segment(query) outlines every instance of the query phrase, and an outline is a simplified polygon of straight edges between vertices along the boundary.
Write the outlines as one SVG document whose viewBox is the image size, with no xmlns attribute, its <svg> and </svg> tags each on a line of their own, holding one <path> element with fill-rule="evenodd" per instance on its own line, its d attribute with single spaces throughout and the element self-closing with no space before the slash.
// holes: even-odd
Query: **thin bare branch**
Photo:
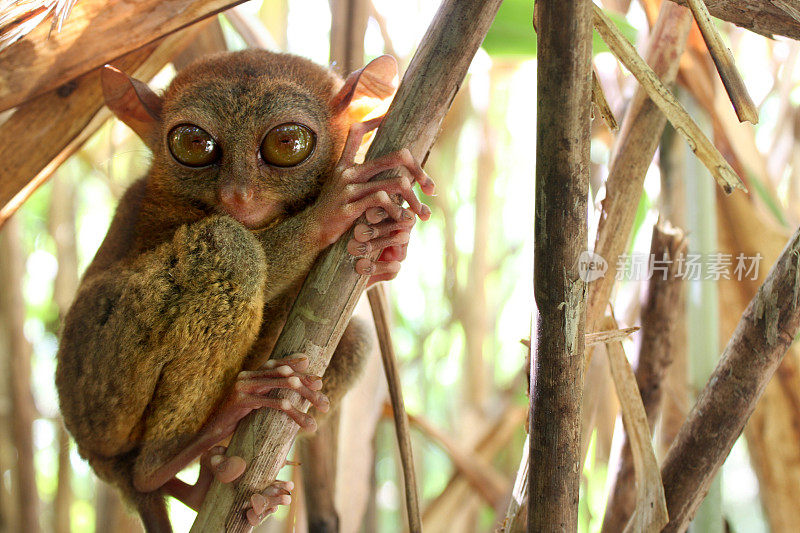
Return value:
<svg viewBox="0 0 800 533">
<path fill-rule="evenodd" d="M 731 52 L 723 42 L 712 21 L 708 10 L 702 0 L 687 0 L 688 5 L 692 12 L 732 103 L 740 122 L 748 121 L 755 125 L 758 121 L 758 112 L 735 65 L 734 59 Z"/>
</svg>

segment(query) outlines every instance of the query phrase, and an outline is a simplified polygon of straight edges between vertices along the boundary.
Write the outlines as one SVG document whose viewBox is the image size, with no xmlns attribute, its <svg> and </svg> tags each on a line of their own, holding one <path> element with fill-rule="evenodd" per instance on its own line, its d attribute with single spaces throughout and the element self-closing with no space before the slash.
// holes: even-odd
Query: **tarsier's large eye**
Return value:
<svg viewBox="0 0 800 533">
<path fill-rule="evenodd" d="M 174 127 L 168 134 L 168 145 L 171 153 L 178 162 L 191 167 L 199 167 L 211 164 L 219 159 L 221 155 L 221 150 L 216 142 L 209 133 L 197 126 L 189 124 L 183 124 Z"/>
<path fill-rule="evenodd" d="M 261 157 L 266 163 L 280 167 L 289 167 L 297 165 L 307 159 L 313 151 L 316 143 L 316 136 L 308 127 L 297 123 L 285 123 L 272 128 L 266 135 L 261 144 Z"/>
</svg>

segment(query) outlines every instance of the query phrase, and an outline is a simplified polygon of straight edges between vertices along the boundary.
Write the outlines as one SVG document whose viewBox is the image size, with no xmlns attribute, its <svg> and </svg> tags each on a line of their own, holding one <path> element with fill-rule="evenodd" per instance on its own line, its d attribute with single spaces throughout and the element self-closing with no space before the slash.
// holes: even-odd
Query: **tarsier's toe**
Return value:
<svg viewBox="0 0 800 533">
<path fill-rule="evenodd" d="M 246 512 L 248 522 L 253 526 L 257 526 L 270 514 L 274 513 L 280 505 L 289 505 L 291 502 L 291 491 L 295 485 L 290 481 L 277 481 L 272 484 L 262 493 L 258 493 L 251 496 L 250 501 L 250 507 Z"/>
</svg>

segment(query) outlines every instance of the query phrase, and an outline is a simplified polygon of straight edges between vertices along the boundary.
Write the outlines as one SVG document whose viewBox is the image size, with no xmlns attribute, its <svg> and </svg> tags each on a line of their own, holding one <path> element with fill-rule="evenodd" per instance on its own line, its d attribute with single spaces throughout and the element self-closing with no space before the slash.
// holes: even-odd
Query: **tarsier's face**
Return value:
<svg viewBox="0 0 800 533">
<path fill-rule="evenodd" d="M 251 54 L 237 54 L 237 60 L 231 61 L 232 55 L 219 55 L 195 64 L 181 72 L 165 94 L 158 144 L 154 154 L 154 164 L 167 179 L 165 186 L 208 209 L 227 214 L 253 230 L 283 219 L 308 204 L 319 192 L 322 177 L 329 174 L 342 145 L 345 126 L 337 124 L 327 103 L 337 87 L 337 81 L 327 70 L 311 63 L 286 67 L 276 55 L 267 63 L 255 52 Z"/>
</svg>

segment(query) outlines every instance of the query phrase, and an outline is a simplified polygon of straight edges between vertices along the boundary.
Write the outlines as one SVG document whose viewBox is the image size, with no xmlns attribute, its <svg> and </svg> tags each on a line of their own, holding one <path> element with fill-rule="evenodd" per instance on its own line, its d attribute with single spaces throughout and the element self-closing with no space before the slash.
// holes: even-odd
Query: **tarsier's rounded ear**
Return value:
<svg viewBox="0 0 800 533">
<path fill-rule="evenodd" d="M 342 87 L 331 99 L 331 106 L 335 114 L 342 113 L 361 99 L 371 99 L 381 101 L 390 100 L 393 96 L 397 87 L 398 66 L 396 61 L 391 55 L 382 55 L 369 63 L 361 69 L 350 74 Z"/>
<path fill-rule="evenodd" d="M 117 117 L 130 127 L 149 146 L 154 140 L 155 129 L 160 116 L 163 102 L 161 98 L 144 83 L 131 77 L 112 66 L 106 64 L 101 71 L 101 83 L 106 104 Z"/>
</svg>

